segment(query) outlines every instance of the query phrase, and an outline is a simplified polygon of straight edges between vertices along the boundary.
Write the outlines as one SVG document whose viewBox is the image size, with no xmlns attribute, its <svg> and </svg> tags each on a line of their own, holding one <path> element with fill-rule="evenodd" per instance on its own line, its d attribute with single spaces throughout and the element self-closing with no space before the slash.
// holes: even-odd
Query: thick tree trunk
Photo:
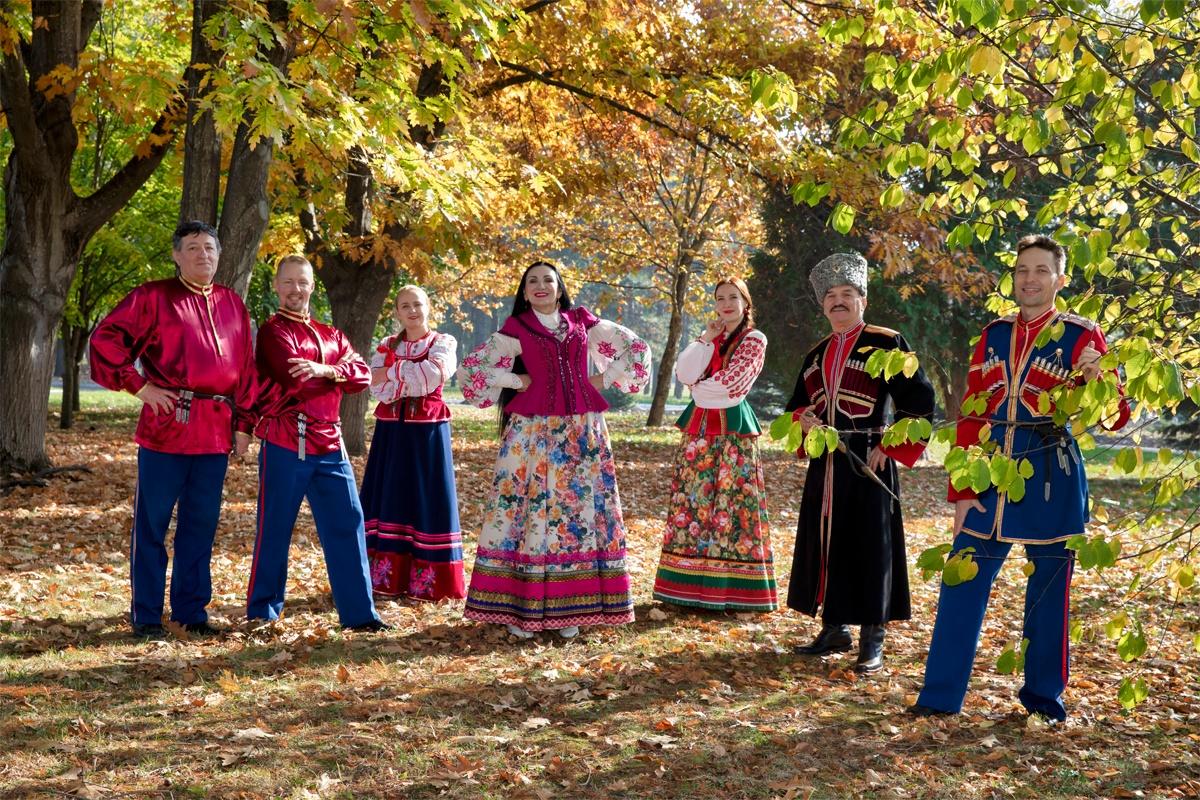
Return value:
<svg viewBox="0 0 1200 800">
<path fill-rule="evenodd" d="M 260 140 L 255 148 L 248 145 L 248 128 L 244 125 L 239 128 L 230 165 L 225 200 L 221 215 L 219 234 L 222 249 L 215 281 L 232 289 L 242 296 L 246 296 L 262 238 L 266 230 L 270 213 L 270 206 L 266 193 L 267 180 L 273 155 L 273 146 L 269 140 Z"/>
<path fill-rule="evenodd" d="M 671 388 L 674 367 L 683 325 L 683 313 L 691 271 L 685 266 L 677 266 L 671 299 L 671 314 L 667 339 L 660 358 L 651 406 L 646 424 L 648 426 L 658 426 L 662 424 L 665 411 L 666 400 Z"/>
<path fill-rule="evenodd" d="M 180 209 L 180 222 L 198 220 L 216 227 L 221 171 L 221 146 L 211 111 L 198 112 L 199 103 L 210 90 L 205 80 L 207 70 L 194 65 L 215 65 L 221 55 L 212 48 L 202 31 L 208 20 L 225 9 L 225 0 L 193 0 L 193 12 L 190 66 L 185 75 L 187 86 L 187 125 L 184 142 L 183 186 Z"/>
<path fill-rule="evenodd" d="M 219 229 L 222 250 L 215 281 L 234 289 L 242 298 L 246 296 L 260 245 L 269 221 L 270 205 L 267 193 L 267 184 L 274 153 L 273 140 L 260 138 L 252 147 L 250 120 L 240 124 L 234 141 Z M 285 73 L 293 51 L 277 42 L 264 54 L 269 63 Z M 269 0 L 266 4 L 270 20 L 282 29 L 288 20 L 289 8 L 287 0 Z"/>
<path fill-rule="evenodd" d="M 317 274 L 326 288 L 330 304 L 333 324 L 347 336 L 357 352 L 369 360 L 376 326 L 397 271 L 387 265 L 371 262 L 358 264 L 341 253 L 323 255 Z M 363 455 L 366 451 L 365 420 L 370 400 L 369 392 L 363 392 L 344 396 L 341 405 L 341 417 L 343 440 L 350 455 Z"/>
<path fill-rule="evenodd" d="M 82 251 L 82 244 L 71 234 L 66 220 L 74 208 L 74 198 L 64 178 L 52 181 L 49 169 L 31 174 L 13 152 L 5 169 L 5 237 L 0 259 L 0 378 L 0 466 L 7 470 L 39 470 L 48 466 L 44 443 L 54 365 L 54 345 L 72 275 Z"/>
<path fill-rule="evenodd" d="M 181 111 L 181 98 L 175 98 L 159 117 L 147 138 L 146 157 L 133 157 L 97 191 L 85 198 L 77 198 L 70 181 L 71 166 L 79 141 L 72 115 L 75 98 L 73 90 L 48 96 L 39 89 L 41 79 L 52 71 L 76 67 L 103 8 L 100 0 L 72 4 L 35 0 L 30 7 L 35 20 L 29 44 L 0 53 L 0 96 L 13 146 L 4 174 L 5 224 L 0 262 L 0 469 L 24 471 L 48 467 L 44 442 L 54 361 L 53 348 L 71 282 L 87 240 L 118 211 L 150 176 L 171 144 L 173 131 Z"/>
</svg>

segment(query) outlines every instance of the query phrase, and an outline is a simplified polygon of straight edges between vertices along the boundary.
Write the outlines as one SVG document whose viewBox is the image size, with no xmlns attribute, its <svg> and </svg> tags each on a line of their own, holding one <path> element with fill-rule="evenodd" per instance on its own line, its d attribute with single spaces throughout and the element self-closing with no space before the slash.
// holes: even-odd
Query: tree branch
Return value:
<svg viewBox="0 0 1200 800">
<path fill-rule="evenodd" d="M 80 201 L 75 221 L 84 238 L 88 238 L 125 205 L 156 169 L 171 147 L 178 130 L 178 124 L 186 111 L 186 99 L 182 91 L 173 97 L 141 144 L 135 149 L 135 153 L 118 172 L 113 175 L 99 190 Z M 139 148 L 147 151 L 143 157 L 136 154 Z"/>
</svg>

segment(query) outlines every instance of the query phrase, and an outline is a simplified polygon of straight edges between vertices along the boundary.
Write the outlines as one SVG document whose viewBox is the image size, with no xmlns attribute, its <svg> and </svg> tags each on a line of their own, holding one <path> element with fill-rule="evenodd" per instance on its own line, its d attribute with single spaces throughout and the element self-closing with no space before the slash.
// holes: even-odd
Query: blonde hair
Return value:
<svg viewBox="0 0 1200 800">
<path fill-rule="evenodd" d="M 306 266 L 311 270 L 312 266 L 305 256 L 294 253 L 282 257 L 277 264 L 275 270 L 277 274 L 285 265 L 294 263 Z"/>
<path fill-rule="evenodd" d="M 414 284 L 408 284 L 399 288 L 396 293 L 394 302 L 394 306 L 398 306 L 399 299 L 402 294 L 409 292 L 416 294 L 424 298 L 427 304 L 429 303 L 429 294 L 421 287 Z"/>
</svg>

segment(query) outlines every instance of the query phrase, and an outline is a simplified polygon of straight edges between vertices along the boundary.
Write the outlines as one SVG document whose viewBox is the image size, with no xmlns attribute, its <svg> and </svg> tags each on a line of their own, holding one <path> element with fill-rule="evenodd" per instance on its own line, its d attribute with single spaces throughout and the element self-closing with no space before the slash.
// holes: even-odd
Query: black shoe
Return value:
<svg viewBox="0 0 1200 800">
<path fill-rule="evenodd" d="M 849 650 L 852 644 L 852 638 L 848 625 L 835 625 L 825 624 L 815 639 L 810 644 L 793 647 L 793 652 L 799 655 L 817 656 L 835 652 L 843 652 Z"/>
<path fill-rule="evenodd" d="M 160 624 L 148 623 L 146 624 L 132 623 L 132 637 L 140 639 L 152 639 L 163 638 L 167 635 L 164 627 Z"/>
<path fill-rule="evenodd" d="M 211 626 L 207 620 L 202 622 L 183 624 L 180 627 L 191 636 L 204 638 L 205 637 L 216 637 L 224 635 L 225 630 Z"/>
<path fill-rule="evenodd" d="M 392 630 L 392 626 L 379 619 L 374 619 L 369 621 L 355 625 L 344 627 L 345 630 L 360 632 L 379 632 Z"/>
<path fill-rule="evenodd" d="M 883 666 L 883 646 L 886 630 L 885 625 L 861 625 L 859 654 L 855 668 L 856 672 L 867 674 L 876 672 L 881 670 Z"/>
<path fill-rule="evenodd" d="M 911 716 L 918 717 L 950 716 L 954 715 L 954 712 L 934 708 L 919 704 L 914 704 L 906 709 L 906 713 Z"/>
</svg>

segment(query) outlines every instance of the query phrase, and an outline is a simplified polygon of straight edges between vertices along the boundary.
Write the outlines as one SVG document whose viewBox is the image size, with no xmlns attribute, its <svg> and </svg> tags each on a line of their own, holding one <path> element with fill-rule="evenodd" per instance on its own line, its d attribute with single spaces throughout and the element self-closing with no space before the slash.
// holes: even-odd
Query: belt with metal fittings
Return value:
<svg viewBox="0 0 1200 800">
<path fill-rule="evenodd" d="M 175 407 L 175 413 L 176 421 L 182 424 L 189 424 L 191 408 L 193 400 L 209 400 L 225 404 L 230 407 L 231 412 L 235 410 L 235 403 L 233 398 L 229 396 L 184 390 L 178 390 L 178 395 Z"/>
<path fill-rule="evenodd" d="M 1074 437 L 1067 427 L 1046 421 L 1018 421 L 1001 422 L 1013 428 L 1025 428 L 1040 438 L 1040 448 L 1044 454 L 1045 479 L 1044 484 L 1044 500 L 1049 502 L 1051 494 L 1051 477 L 1052 459 L 1056 458 L 1060 470 L 1068 476 L 1072 474 L 1071 461 L 1078 467 L 1080 463 L 1079 455 L 1073 447 Z"/>
<path fill-rule="evenodd" d="M 307 415 L 301 411 L 297 416 L 298 450 L 298 459 L 302 461 L 306 460 L 306 436 L 308 421 Z"/>
</svg>

